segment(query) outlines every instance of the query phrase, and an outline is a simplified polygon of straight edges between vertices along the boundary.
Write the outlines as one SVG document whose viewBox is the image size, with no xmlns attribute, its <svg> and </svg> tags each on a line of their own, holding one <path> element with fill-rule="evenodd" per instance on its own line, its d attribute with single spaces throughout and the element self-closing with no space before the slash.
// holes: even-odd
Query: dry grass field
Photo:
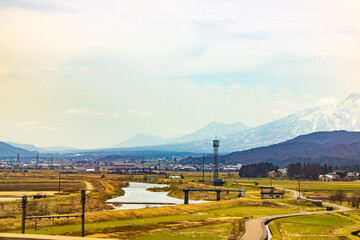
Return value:
<svg viewBox="0 0 360 240">
<path fill-rule="evenodd" d="M 79 189 L 86 189 L 84 181 L 90 182 L 94 188 L 92 192 L 87 195 L 87 211 L 94 211 L 112 209 L 104 203 L 109 198 L 124 194 L 121 188 L 127 185 L 126 183 L 117 181 L 101 179 L 98 175 L 75 174 L 61 175 L 61 181 L 60 188 L 61 192 L 65 192 L 69 195 L 54 195 L 59 190 L 58 171 L 37 171 L 30 171 L 25 174 L 20 173 L 0 172 L 0 198 L 4 201 L 0 201 L 0 218 L 15 218 L 20 216 L 21 212 L 20 206 L 21 196 L 28 195 L 28 215 L 40 215 L 69 214 L 81 211 Z M 47 198 L 35 199 L 31 197 L 38 194 L 46 194 Z"/>
</svg>

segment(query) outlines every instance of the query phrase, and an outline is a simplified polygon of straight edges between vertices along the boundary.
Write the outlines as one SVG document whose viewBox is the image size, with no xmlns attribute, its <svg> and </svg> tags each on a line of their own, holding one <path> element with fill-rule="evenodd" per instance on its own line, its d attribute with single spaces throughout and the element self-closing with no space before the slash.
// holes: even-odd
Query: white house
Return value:
<svg viewBox="0 0 360 240">
<path fill-rule="evenodd" d="M 339 178 L 339 176 L 334 172 L 330 173 L 321 175 L 319 175 L 319 181 L 337 181 Z"/>
</svg>

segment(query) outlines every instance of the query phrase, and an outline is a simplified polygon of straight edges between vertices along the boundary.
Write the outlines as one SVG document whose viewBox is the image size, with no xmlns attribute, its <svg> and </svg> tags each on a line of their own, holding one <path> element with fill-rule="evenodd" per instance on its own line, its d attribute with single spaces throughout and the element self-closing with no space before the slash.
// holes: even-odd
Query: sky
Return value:
<svg viewBox="0 0 360 240">
<path fill-rule="evenodd" d="M 0 0 L 0 141 L 34 144 L 38 146 L 66 146 L 82 148 L 96 148 L 114 145 L 139 133 L 147 133 L 166 138 L 179 136 L 198 130 L 213 121 L 229 123 L 240 122 L 253 127 L 272 121 L 304 109 L 339 102 L 353 92 L 360 92 L 360 18 L 359 14 L 360 0 L 301 0 L 297 1 L 275 0 L 177 0 L 47 0 Z"/>
</svg>

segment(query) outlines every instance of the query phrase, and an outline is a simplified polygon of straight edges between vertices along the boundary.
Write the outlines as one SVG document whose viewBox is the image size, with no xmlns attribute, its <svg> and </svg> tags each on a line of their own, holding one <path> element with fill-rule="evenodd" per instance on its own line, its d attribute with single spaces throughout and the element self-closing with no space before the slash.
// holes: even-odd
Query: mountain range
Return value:
<svg viewBox="0 0 360 240">
<path fill-rule="evenodd" d="M 60 153 L 69 152 L 77 150 L 76 148 L 65 147 L 61 146 L 47 147 L 38 147 L 32 144 L 25 144 L 10 142 L 5 142 L 8 144 L 15 147 L 24 149 L 29 151 L 33 151 L 43 153 Z"/>
<path fill-rule="evenodd" d="M 239 122 L 231 124 L 227 124 L 219 122 L 213 122 L 196 132 L 175 138 L 165 139 L 148 134 L 140 134 L 134 137 L 116 145 L 106 149 L 96 149 L 99 151 L 105 151 L 109 152 L 120 151 L 158 151 L 181 152 L 206 153 L 212 152 L 212 141 L 216 136 L 220 141 L 220 145 L 219 152 L 223 154 L 250 149 L 263 146 L 267 146 L 285 141 L 293 138 L 297 136 L 322 131 L 332 131 L 337 130 L 360 131 L 360 94 L 352 94 L 342 101 L 335 105 L 329 105 L 315 108 L 307 109 L 272 122 L 252 128 L 246 126 Z M 47 148 L 39 148 L 33 145 L 25 144 L 10 143 L 11 145 L 31 151 L 46 152 L 76 152 L 83 151 L 70 148 L 61 147 Z"/>
<path fill-rule="evenodd" d="M 293 139 L 265 147 L 254 148 L 249 150 L 234 152 L 227 155 L 223 155 L 219 157 L 219 162 L 227 164 L 244 164 L 264 162 L 271 162 L 283 167 L 295 162 L 310 162 L 325 163 L 329 165 L 355 165 L 360 164 L 360 132 L 336 131 L 330 132 L 318 132 L 300 136 Z M 189 157 L 181 161 L 182 164 L 192 164 L 194 163 L 201 164 L 203 159 L 197 158 Z M 206 162 L 212 162 L 212 156 L 208 155 L 206 158 Z"/>
<path fill-rule="evenodd" d="M 211 123 L 197 131 L 180 137 L 164 139 L 150 134 L 139 134 L 112 147 L 112 148 L 135 147 L 152 146 L 170 144 L 184 143 L 188 142 L 199 141 L 206 139 L 212 139 L 219 135 L 227 135 L 245 130 L 250 129 L 250 128 L 243 124 L 238 122 L 231 124 L 227 124 L 220 122 L 211 122 Z"/>
<path fill-rule="evenodd" d="M 280 119 L 254 128 L 250 128 L 241 123 L 227 124 L 216 122 L 211 123 L 199 131 L 177 138 L 167 139 L 163 139 L 159 142 L 153 142 L 145 144 L 145 141 L 141 141 L 141 135 L 132 139 L 131 145 L 116 145 L 124 147 L 137 147 L 137 149 L 169 150 L 176 151 L 203 152 L 212 152 L 212 141 L 217 135 L 221 145 L 218 152 L 227 153 L 254 148 L 262 146 L 266 146 L 288 140 L 300 135 L 321 131 L 330 131 L 339 130 L 356 131 L 360 131 L 360 94 L 352 94 L 338 104 L 307 109 Z M 146 137 L 151 140 L 149 136 Z"/>
</svg>

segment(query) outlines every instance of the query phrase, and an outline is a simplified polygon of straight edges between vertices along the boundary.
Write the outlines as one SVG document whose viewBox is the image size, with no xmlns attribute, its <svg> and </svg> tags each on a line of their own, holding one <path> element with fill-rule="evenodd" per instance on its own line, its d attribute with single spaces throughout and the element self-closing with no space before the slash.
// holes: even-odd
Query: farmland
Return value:
<svg viewBox="0 0 360 240">
<path fill-rule="evenodd" d="M 230 201 L 213 202 L 204 204 L 188 205 L 182 205 L 171 207 L 132 210 L 114 211 L 110 211 L 99 213 L 88 213 L 88 222 L 93 222 L 86 225 L 87 234 L 102 234 L 113 238 L 128 239 L 129 235 L 136 239 L 150 239 L 159 235 L 171 237 L 174 233 L 179 236 L 198 236 L 209 237 L 209 235 L 217 236 L 209 239 L 217 239 L 228 238 L 235 234 L 238 238 L 243 233 L 243 223 L 247 218 L 265 215 L 271 215 L 297 212 L 298 209 L 291 206 L 275 203 L 261 201 L 245 200 L 228 200 Z M 51 233 L 65 235 L 80 235 L 80 224 L 71 224 L 66 226 L 51 227 Z M 49 232 L 45 226 L 35 233 L 48 234 Z M 203 229 L 202 231 L 196 231 L 196 235 L 192 231 L 195 227 Z M 31 226 L 27 233 L 34 233 Z M 209 233 L 209 228 L 216 230 L 217 231 Z"/>
<path fill-rule="evenodd" d="M 310 239 L 316 239 L 320 237 L 328 239 L 358 239 L 354 233 L 359 230 L 360 222 L 360 212 L 358 211 L 347 213 L 342 213 L 324 214 L 312 216 L 306 216 L 285 218 L 272 221 L 269 225 L 270 229 L 273 234 L 273 240 L 286 239 Z"/>
<path fill-rule="evenodd" d="M 215 187 L 198 182 L 202 177 L 202 173 L 182 172 L 184 179 L 169 179 L 160 175 L 150 179 L 144 175 L 108 175 L 102 179 L 100 175 L 90 174 L 77 174 L 62 175 L 62 189 L 69 195 L 49 196 L 44 199 L 30 200 L 28 206 L 28 215 L 43 215 L 80 213 L 80 199 L 78 190 L 85 187 L 85 181 L 91 184 L 94 189 L 87 197 L 86 222 L 86 236 L 125 239 L 237 239 L 244 233 L 244 222 L 251 218 L 263 216 L 312 211 L 324 210 L 304 201 L 295 201 L 290 198 L 291 194 L 286 194 L 286 200 L 260 200 L 260 185 L 270 185 L 269 179 L 248 179 L 240 178 L 235 174 L 221 173 L 221 177 L 227 181 L 223 187 L 227 189 L 246 189 L 246 198 L 239 199 L 235 193 L 221 193 L 221 202 L 212 202 L 200 204 L 129 210 L 113 210 L 105 204 L 105 200 L 124 194 L 122 188 L 126 186 L 128 181 L 133 181 L 170 184 L 167 189 L 149 189 L 153 191 L 170 190 L 169 197 L 184 198 L 182 188 L 187 187 L 206 189 L 214 189 Z M 12 173 L 2 173 L 0 184 L 19 182 L 22 187 L 30 193 L 35 193 L 36 185 L 43 184 L 51 191 L 55 192 L 58 187 L 58 173 L 54 171 L 48 171 L 44 173 L 34 171 L 26 174 Z M 38 228 L 35 232 L 33 220 L 27 222 L 26 233 L 80 236 L 80 219 L 56 219 L 38 221 Z M 322 197 L 340 189 L 350 193 L 359 189 L 359 182 L 329 182 L 323 183 L 307 181 L 301 183 L 302 191 L 307 196 L 315 193 Z M 0 231 L 5 232 L 19 232 L 21 227 L 19 201 L 0 202 Z M 313 235 L 320 234 L 326 234 L 326 228 L 341 231 L 347 234 L 357 230 L 353 222 L 345 220 L 338 227 L 332 219 L 340 216 L 330 216 L 327 225 L 318 229 L 325 229 L 320 233 L 308 233 Z M 286 221 L 287 218 L 271 222 L 275 234 L 292 234 L 305 228 L 289 229 L 286 224 L 278 221 Z M 193 200 L 205 200 L 214 201 L 217 195 L 212 192 L 191 192 L 189 197 Z M 287 180 L 272 180 L 273 186 L 297 190 L 298 182 Z M 10 184 L 5 194 L 24 194 Z"/>
</svg>

